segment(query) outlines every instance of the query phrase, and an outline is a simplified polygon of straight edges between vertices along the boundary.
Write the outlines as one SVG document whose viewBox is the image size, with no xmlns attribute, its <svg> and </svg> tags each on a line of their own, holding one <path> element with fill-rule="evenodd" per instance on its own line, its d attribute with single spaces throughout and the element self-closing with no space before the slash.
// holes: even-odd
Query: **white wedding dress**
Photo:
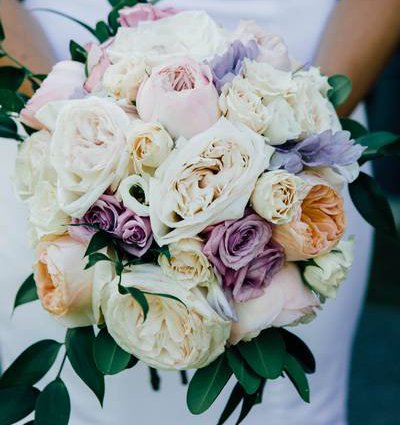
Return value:
<svg viewBox="0 0 400 425">
<path fill-rule="evenodd" d="M 313 324 L 294 329 L 309 345 L 316 355 L 318 372 L 311 377 L 311 405 L 302 402 L 288 380 L 267 383 L 263 404 L 255 408 L 245 423 L 249 425 L 342 425 L 346 423 L 347 380 L 351 345 L 367 279 L 372 232 L 355 211 L 348 201 L 349 232 L 356 235 L 358 247 L 354 266 L 336 301 L 327 303 Z M 208 425 L 215 424 L 227 398 L 227 391 L 208 413 L 199 417 L 190 416 L 185 406 L 185 388 L 181 386 L 178 373 L 162 373 L 162 391 L 154 394 L 150 389 L 147 369 L 141 365 L 118 376 L 106 378 L 106 397 L 103 411 L 93 395 L 67 366 L 62 376 L 72 396 L 72 412 L 71 425 L 127 425 L 132 424 L 155 425 Z M 65 330 L 56 323 L 35 303 L 19 308 L 11 318 L 13 298 L 21 282 L 31 271 L 32 253 L 27 244 L 26 212 L 23 205 L 13 195 L 9 181 L 16 152 L 16 142 L 2 140 L 0 144 L 1 220 L 0 268 L 2 275 L 0 303 L 0 353 L 5 367 L 27 346 L 40 339 L 55 338 L 62 342 Z M 284 36 L 292 55 L 304 63 L 311 62 L 326 22 L 335 0 L 162 0 L 159 5 L 172 5 L 179 8 L 205 9 L 222 24 L 232 27 L 241 19 L 257 19 L 259 24 Z M 83 42 L 90 40 L 90 34 L 75 24 L 60 17 L 43 12 L 34 12 L 39 19 L 52 45 L 56 59 L 68 58 L 68 43 L 71 38 Z M 26 0 L 27 8 L 48 7 L 62 11 L 91 24 L 105 17 L 109 7 L 107 0 Z M 49 379 L 55 376 L 54 370 Z"/>
</svg>

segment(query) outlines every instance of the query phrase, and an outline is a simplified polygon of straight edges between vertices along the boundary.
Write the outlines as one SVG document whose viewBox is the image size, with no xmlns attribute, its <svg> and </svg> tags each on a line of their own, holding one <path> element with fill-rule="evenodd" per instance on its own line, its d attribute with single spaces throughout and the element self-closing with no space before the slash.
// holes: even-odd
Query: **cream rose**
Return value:
<svg viewBox="0 0 400 425">
<path fill-rule="evenodd" d="M 102 83 L 108 94 L 109 94 L 118 100 L 123 99 L 127 100 L 129 102 L 134 102 L 136 99 L 140 84 L 144 81 L 149 71 L 144 60 L 123 59 L 109 66 L 106 70 L 103 77 Z"/>
<path fill-rule="evenodd" d="M 74 218 L 81 218 L 105 190 L 110 187 L 115 190 L 122 179 L 126 174 L 129 159 L 126 136 L 130 120 L 123 110 L 110 100 L 92 97 L 83 100 L 71 101 L 59 113 L 51 144 L 51 161 L 58 174 L 58 199 L 61 209 Z"/>
<path fill-rule="evenodd" d="M 54 240 L 40 242 L 36 251 L 36 262 L 34 266 L 34 275 L 39 297 L 44 308 L 66 326 L 71 328 L 91 325 L 95 323 L 92 305 L 92 284 L 93 274 L 92 270 L 84 270 L 86 263 L 83 256 L 87 247 L 66 236 Z"/>
<path fill-rule="evenodd" d="M 301 179 L 285 171 L 277 170 L 278 171 L 267 172 L 262 175 L 258 180 L 254 191 L 251 198 L 251 202 L 254 209 L 261 217 L 272 223 L 279 225 L 285 224 L 291 222 L 300 204 L 300 193 L 302 192 L 303 182 Z"/>
<path fill-rule="evenodd" d="M 180 141 L 180 146 L 174 155 L 170 155 L 155 173 L 155 177 L 150 180 L 150 215 L 155 239 L 162 246 L 184 238 L 193 237 L 210 225 L 229 219 L 241 218 L 259 176 L 267 168 L 274 149 L 266 145 L 262 137 L 245 126 L 235 126 L 223 117 L 211 129 L 187 141 Z"/>
<path fill-rule="evenodd" d="M 118 197 L 121 199 L 124 206 L 135 213 L 141 217 L 147 217 L 150 215 L 149 208 L 149 203 L 148 199 L 149 195 L 149 190 L 148 181 L 142 177 L 137 175 L 132 175 L 125 178 L 121 183 L 118 189 Z"/>
<path fill-rule="evenodd" d="M 126 287 L 134 287 L 147 292 L 169 294 L 181 300 L 185 305 L 174 300 L 156 295 L 145 295 L 150 307 L 147 318 L 144 322 L 141 306 L 129 295 L 121 295 L 118 290 L 117 279 L 103 287 L 101 295 L 101 305 L 107 327 L 110 333 L 118 344 L 126 351 L 132 354 L 150 366 L 166 370 L 180 370 L 204 367 L 220 355 L 224 350 L 230 331 L 230 322 L 222 319 L 209 305 L 200 291 L 195 288 L 191 291 L 163 274 L 161 268 L 148 264 L 133 266 L 132 271 L 122 274 L 122 285 Z"/>
<path fill-rule="evenodd" d="M 128 148 L 132 160 L 135 173 L 146 176 L 153 176 L 155 171 L 167 157 L 172 150 L 174 146 L 173 140 L 161 124 L 157 123 L 145 123 L 139 120 L 137 120 L 132 124 L 128 133 Z"/>
<path fill-rule="evenodd" d="M 312 260 L 311 264 L 306 266 L 303 275 L 308 284 L 318 293 L 327 298 L 336 298 L 337 291 L 346 278 L 350 267 L 352 266 L 354 259 L 354 238 L 351 238 L 347 241 L 341 241 L 330 253 L 317 257 Z"/>
<path fill-rule="evenodd" d="M 241 122 L 246 125 L 254 131 L 258 133 L 262 133 L 266 130 L 268 119 L 265 107 L 260 96 L 256 94 L 253 86 L 245 79 L 240 76 L 233 78 L 232 83 L 224 85 L 220 98 L 219 103 L 222 112 L 229 120 Z"/>
<path fill-rule="evenodd" d="M 238 321 L 232 325 L 232 329 L 229 343 L 236 344 L 242 340 L 247 341 L 257 337 L 262 330 L 271 327 L 280 327 L 292 325 L 311 320 L 315 315 L 315 309 L 320 306 L 319 302 L 316 296 L 303 284 L 300 272 L 294 263 L 287 263 L 273 278 L 271 282 L 266 288 L 262 296 L 243 303 L 236 304 L 235 306 L 238 317 Z"/>
<path fill-rule="evenodd" d="M 57 180 L 56 172 L 50 164 L 50 147 L 51 135 L 47 130 L 42 130 L 34 133 L 18 146 L 18 151 L 13 178 L 14 186 L 19 197 L 23 200 L 25 200 L 33 196 L 40 181 L 44 180 L 54 182 Z"/>
</svg>

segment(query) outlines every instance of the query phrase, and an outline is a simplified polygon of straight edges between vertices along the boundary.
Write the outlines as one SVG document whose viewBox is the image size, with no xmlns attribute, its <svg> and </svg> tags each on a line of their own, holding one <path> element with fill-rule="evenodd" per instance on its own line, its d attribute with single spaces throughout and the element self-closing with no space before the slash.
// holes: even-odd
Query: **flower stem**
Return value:
<svg viewBox="0 0 400 425">
<path fill-rule="evenodd" d="M 67 352 L 65 352 L 58 372 L 56 378 L 57 379 L 59 378 L 61 374 L 65 364 L 67 356 Z"/>
</svg>

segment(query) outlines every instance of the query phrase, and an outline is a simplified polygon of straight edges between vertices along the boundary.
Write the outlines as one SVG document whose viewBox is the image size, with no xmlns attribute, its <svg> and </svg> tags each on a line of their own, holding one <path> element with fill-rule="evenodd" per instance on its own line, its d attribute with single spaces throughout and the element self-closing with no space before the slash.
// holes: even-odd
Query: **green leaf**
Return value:
<svg viewBox="0 0 400 425">
<path fill-rule="evenodd" d="M 18 129 L 16 124 L 14 120 L 11 118 L 7 116 L 0 116 L 0 137 L 18 140 L 21 142 L 22 138 L 18 133 Z"/>
<path fill-rule="evenodd" d="M 261 377 L 256 374 L 252 370 L 247 364 L 245 360 L 241 357 L 239 353 L 235 348 L 236 347 L 231 347 L 226 353 L 229 364 L 235 376 L 239 382 L 248 394 L 254 394 L 260 386 L 261 382 Z"/>
<path fill-rule="evenodd" d="M 151 295 L 169 299 L 173 300 L 180 303 L 181 304 L 187 308 L 187 307 L 183 301 L 182 301 L 178 298 L 172 295 L 163 293 L 157 293 L 145 291 L 142 291 L 143 294 Z"/>
<path fill-rule="evenodd" d="M 184 386 L 188 385 L 189 381 L 188 378 L 187 371 L 183 370 L 184 371 L 180 371 L 181 382 Z"/>
<path fill-rule="evenodd" d="M 95 253 L 104 248 L 108 246 L 111 242 L 111 238 L 110 234 L 102 230 L 100 230 L 94 234 L 90 241 L 87 249 L 85 253 L 85 257 Z"/>
<path fill-rule="evenodd" d="M 85 270 L 89 269 L 94 266 L 99 262 L 102 261 L 106 261 L 113 262 L 108 256 L 102 253 L 95 253 L 89 255 L 88 262 L 85 267 Z"/>
<path fill-rule="evenodd" d="M 232 371 L 224 353 L 213 362 L 207 366 L 196 371 L 189 385 L 187 395 L 187 404 L 191 413 L 196 415 L 204 413 L 214 402 L 229 380 L 232 375 Z"/>
<path fill-rule="evenodd" d="M 141 307 L 143 311 L 143 315 L 144 315 L 143 321 L 146 321 L 149 309 L 149 305 L 144 293 L 140 290 L 134 287 L 123 287 L 139 304 Z"/>
<path fill-rule="evenodd" d="M 368 131 L 363 125 L 356 121 L 352 119 L 348 118 L 341 118 L 340 121 L 343 128 L 343 130 L 349 131 L 351 134 L 352 139 L 356 139 L 366 135 Z"/>
<path fill-rule="evenodd" d="M 365 220 L 379 231 L 386 233 L 393 236 L 397 234 L 396 225 L 390 205 L 383 192 L 377 183 L 375 179 L 365 173 L 361 172 L 359 176 L 354 182 L 350 184 L 349 189 L 352 200 L 355 206 L 361 215 Z"/>
<path fill-rule="evenodd" d="M 71 39 L 69 48 L 71 56 L 71 59 L 74 61 L 80 62 L 85 64 L 87 59 L 87 51 L 81 46 L 77 43 Z"/>
<path fill-rule="evenodd" d="M 0 378 L 0 388 L 6 388 L 20 385 L 31 386 L 35 384 L 43 378 L 53 365 L 56 359 L 62 344 L 59 343 L 53 340 L 44 340 L 34 344 L 24 351 L 9 367 Z"/>
<path fill-rule="evenodd" d="M 61 379 L 58 378 L 46 386 L 38 398 L 36 404 L 34 425 L 68 425 L 69 421 L 71 408 L 70 399 L 67 388 Z"/>
<path fill-rule="evenodd" d="M 3 26 L 1 20 L 0 23 L 0 42 L 3 42 L 5 38 L 5 35 Z"/>
<path fill-rule="evenodd" d="M 136 366 L 139 361 L 135 356 L 131 355 L 130 359 L 127 366 L 126 365 L 126 369 L 130 369 Z"/>
<path fill-rule="evenodd" d="M 333 76 L 329 77 L 328 82 L 332 88 L 328 93 L 328 97 L 332 104 L 337 107 L 345 102 L 348 98 L 351 93 L 352 89 L 352 85 L 351 80 L 347 76 L 338 74 Z"/>
<path fill-rule="evenodd" d="M 278 378 L 282 374 L 285 357 L 285 344 L 283 339 L 278 330 L 274 328 L 270 328 L 260 334 L 260 335 L 249 342 L 240 342 L 237 346 L 241 354 L 254 371 L 263 378 L 272 379 Z"/>
<path fill-rule="evenodd" d="M 101 42 L 99 43 L 103 43 L 109 39 L 111 35 L 108 27 L 106 23 L 102 21 L 99 21 L 96 25 L 95 31 L 97 39 Z"/>
<path fill-rule="evenodd" d="M 19 112 L 23 108 L 25 103 L 19 94 L 7 89 L 0 89 L 0 104 L 1 108 L 0 112 L 2 113 Z"/>
<path fill-rule="evenodd" d="M 292 382 L 296 388 L 299 394 L 304 401 L 308 403 L 310 402 L 310 393 L 307 378 L 303 369 L 300 363 L 296 360 L 297 359 L 288 353 L 285 360 L 285 371 Z"/>
<path fill-rule="evenodd" d="M 26 417 L 34 410 L 36 401 L 40 393 L 38 389 L 31 387 L 21 386 L 4 389 L 0 389 L 0 425 L 12 425 Z"/>
<path fill-rule="evenodd" d="M 279 328 L 279 330 L 284 339 L 286 347 L 286 351 L 298 360 L 302 366 L 306 373 L 310 374 L 315 373 L 316 367 L 316 363 L 313 354 L 307 345 L 298 337 L 294 334 L 288 331 L 284 328 Z"/>
<path fill-rule="evenodd" d="M 371 160 L 378 158 L 384 155 L 385 151 L 384 151 L 388 146 L 397 142 L 400 140 L 400 138 L 398 135 L 388 132 L 373 132 L 363 136 L 357 139 L 356 142 L 367 148 L 363 153 L 361 160 L 362 163 Z"/>
<path fill-rule="evenodd" d="M 36 284 L 32 273 L 23 283 L 17 292 L 14 304 L 14 309 L 21 305 L 35 301 L 39 299 Z"/>
<path fill-rule="evenodd" d="M 245 393 L 242 386 L 238 383 L 237 383 L 232 391 L 225 407 L 221 415 L 217 424 L 218 425 L 223 425 L 230 417 L 242 401 L 244 397 Z"/>
<path fill-rule="evenodd" d="M 73 368 L 77 374 L 95 394 L 101 405 L 103 404 L 105 387 L 104 381 L 104 377 L 97 368 L 94 360 L 93 349 L 95 338 L 94 332 L 92 327 L 85 327 L 83 328 L 69 329 L 65 340 L 68 358 Z"/>
<path fill-rule="evenodd" d="M 24 69 L 11 66 L 2 66 L 0 69 L 0 89 L 8 89 L 13 91 L 17 91 L 22 84 L 25 78 L 26 74 Z"/>
<path fill-rule="evenodd" d="M 157 370 L 151 367 L 149 367 L 150 377 L 150 382 L 153 390 L 155 391 L 159 391 L 160 389 L 161 380 Z"/>
<path fill-rule="evenodd" d="M 247 395 L 249 394 L 244 394 L 243 402 L 242 404 L 242 408 L 238 419 L 236 423 L 236 425 L 238 425 L 244 421 L 244 420 L 248 415 L 252 409 L 257 403 L 257 394 Z"/>
<path fill-rule="evenodd" d="M 114 375 L 126 369 L 129 364 L 131 359 L 131 355 L 125 351 L 117 344 L 109 333 L 106 328 L 105 328 L 100 331 L 95 340 L 94 347 L 94 360 L 99 371 L 105 375 Z"/>
<path fill-rule="evenodd" d="M 115 34 L 117 30 L 120 25 L 118 21 L 119 16 L 119 12 L 123 7 L 130 6 L 130 7 L 134 6 L 138 3 L 140 3 L 139 1 L 135 0 L 121 0 L 123 1 L 116 2 L 111 12 L 109 13 L 108 18 L 108 22 L 110 27 Z"/>
</svg>

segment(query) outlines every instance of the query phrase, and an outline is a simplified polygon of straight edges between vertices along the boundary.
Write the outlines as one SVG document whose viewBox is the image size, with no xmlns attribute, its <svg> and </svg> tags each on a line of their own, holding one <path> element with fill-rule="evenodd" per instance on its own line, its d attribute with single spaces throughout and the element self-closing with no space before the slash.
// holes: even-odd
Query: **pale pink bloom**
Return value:
<svg viewBox="0 0 400 425">
<path fill-rule="evenodd" d="M 122 27 L 133 27 L 137 26 L 139 22 L 146 21 L 154 21 L 162 19 L 176 14 L 181 11 L 171 7 L 165 8 L 158 8 L 150 4 L 138 4 L 133 7 L 125 7 L 120 10 L 118 20 Z"/>
<path fill-rule="evenodd" d="M 110 60 L 107 53 L 107 49 L 113 41 L 113 39 L 102 45 L 100 45 L 93 43 L 88 44 L 87 48 L 88 54 L 87 67 L 88 73 L 88 77 L 84 85 L 84 89 L 89 93 L 91 93 L 101 86 L 101 82 L 105 72 L 111 64 Z"/>
</svg>

